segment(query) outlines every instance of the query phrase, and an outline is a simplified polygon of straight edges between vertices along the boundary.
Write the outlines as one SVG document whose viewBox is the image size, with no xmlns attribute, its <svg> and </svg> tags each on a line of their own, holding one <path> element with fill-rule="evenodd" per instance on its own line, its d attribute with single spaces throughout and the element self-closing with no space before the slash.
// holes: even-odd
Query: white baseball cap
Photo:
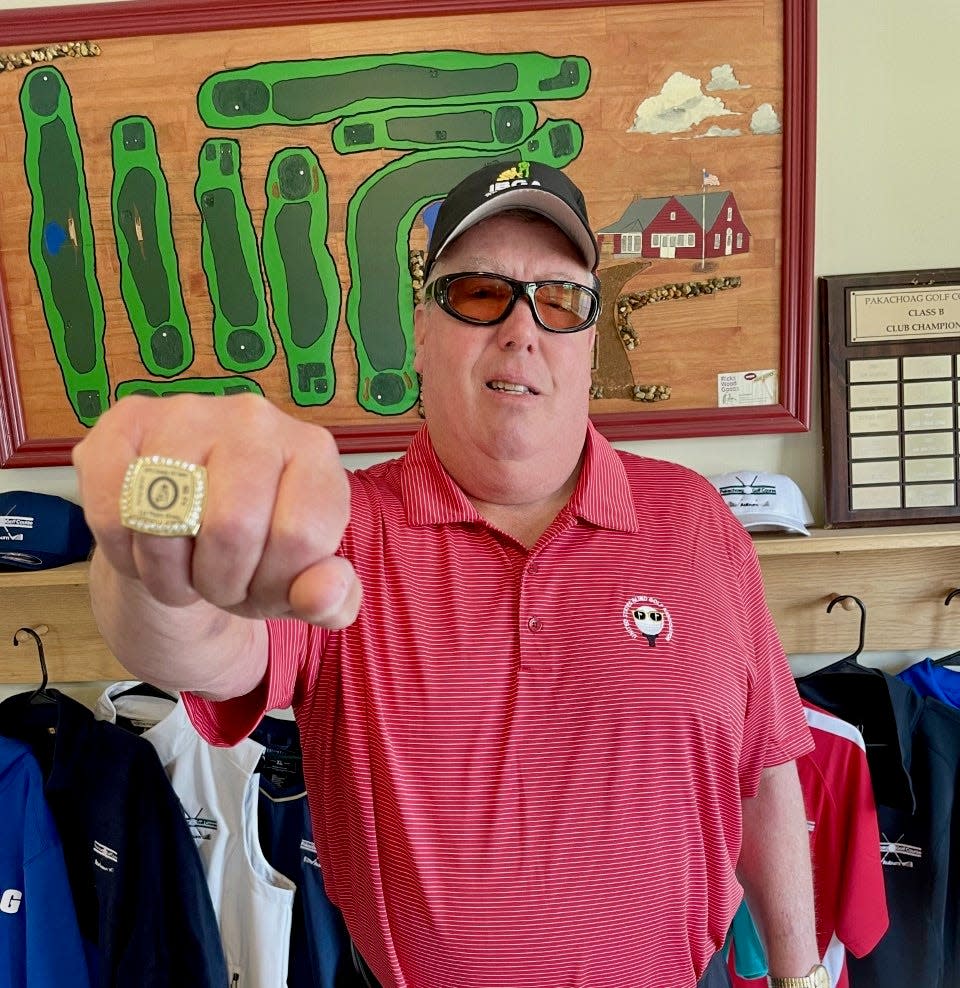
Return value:
<svg viewBox="0 0 960 988">
<path fill-rule="evenodd" d="M 706 478 L 719 492 L 728 506 L 748 531 L 788 531 L 803 535 L 810 535 L 806 526 L 814 520 L 808 504 L 801 490 L 793 480 L 785 475 L 749 470 L 743 470 L 710 476 Z"/>
</svg>

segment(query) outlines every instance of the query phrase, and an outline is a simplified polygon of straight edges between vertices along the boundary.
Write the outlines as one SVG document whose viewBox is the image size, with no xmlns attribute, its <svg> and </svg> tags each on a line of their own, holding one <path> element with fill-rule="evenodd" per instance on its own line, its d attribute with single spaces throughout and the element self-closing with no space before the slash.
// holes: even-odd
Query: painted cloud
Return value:
<svg viewBox="0 0 960 988">
<path fill-rule="evenodd" d="M 737 79 L 733 68 L 728 62 L 722 65 L 713 67 L 711 71 L 711 78 L 706 87 L 707 91 L 725 91 L 745 89 L 751 88 L 750 86 L 741 84 Z"/>
<path fill-rule="evenodd" d="M 751 119 L 750 130 L 755 134 L 777 134 L 781 132 L 781 125 L 776 112 L 770 103 L 762 103 L 754 112 Z"/>
<path fill-rule="evenodd" d="M 663 133 L 678 133 L 690 129 L 709 117 L 733 115 L 733 111 L 728 110 L 721 99 L 704 95 L 700 80 L 680 72 L 675 72 L 665 82 L 659 94 L 646 98 L 637 108 L 634 121 L 627 131 L 656 134 Z"/>
<path fill-rule="evenodd" d="M 695 135 L 693 139 L 735 137 L 740 136 L 741 132 L 738 128 L 722 128 L 716 125 L 711 125 L 704 133 Z"/>
</svg>

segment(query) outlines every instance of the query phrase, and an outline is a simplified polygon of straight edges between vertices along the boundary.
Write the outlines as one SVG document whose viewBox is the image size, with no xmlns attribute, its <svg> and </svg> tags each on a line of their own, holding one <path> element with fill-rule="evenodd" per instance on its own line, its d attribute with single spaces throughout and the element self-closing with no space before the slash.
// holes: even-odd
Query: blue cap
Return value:
<svg viewBox="0 0 960 988">
<path fill-rule="evenodd" d="M 93 536 L 85 521 L 82 509 L 75 503 L 55 495 L 25 491 L 0 492 L 0 570 L 14 569 L 19 570 L 46 569 L 88 559 L 93 546 Z"/>
</svg>

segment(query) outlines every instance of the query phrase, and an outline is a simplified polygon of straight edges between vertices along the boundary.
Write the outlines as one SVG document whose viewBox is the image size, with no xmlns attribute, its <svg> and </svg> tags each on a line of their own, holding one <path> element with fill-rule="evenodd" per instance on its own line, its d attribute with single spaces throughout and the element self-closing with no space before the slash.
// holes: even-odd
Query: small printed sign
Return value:
<svg viewBox="0 0 960 988">
<path fill-rule="evenodd" d="M 907 340 L 954 338 L 960 336 L 960 284 L 939 284 L 931 287 L 898 286 L 892 289 L 854 290 L 850 292 L 850 344 L 886 343 Z"/>
<path fill-rule="evenodd" d="M 778 404 L 778 379 L 776 370 L 769 369 L 724 373 L 718 374 L 718 407 L 735 407 L 769 405 Z"/>
</svg>

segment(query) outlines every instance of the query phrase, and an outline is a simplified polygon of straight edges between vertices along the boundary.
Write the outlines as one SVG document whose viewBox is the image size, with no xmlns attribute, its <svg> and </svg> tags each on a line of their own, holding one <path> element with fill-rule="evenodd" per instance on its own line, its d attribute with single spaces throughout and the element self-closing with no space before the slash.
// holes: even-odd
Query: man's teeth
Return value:
<svg viewBox="0 0 960 988">
<path fill-rule="evenodd" d="M 530 389 L 523 385 L 504 381 L 495 381 L 490 382 L 488 386 L 492 389 L 516 393 L 532 393 Z"/>
</svg>

